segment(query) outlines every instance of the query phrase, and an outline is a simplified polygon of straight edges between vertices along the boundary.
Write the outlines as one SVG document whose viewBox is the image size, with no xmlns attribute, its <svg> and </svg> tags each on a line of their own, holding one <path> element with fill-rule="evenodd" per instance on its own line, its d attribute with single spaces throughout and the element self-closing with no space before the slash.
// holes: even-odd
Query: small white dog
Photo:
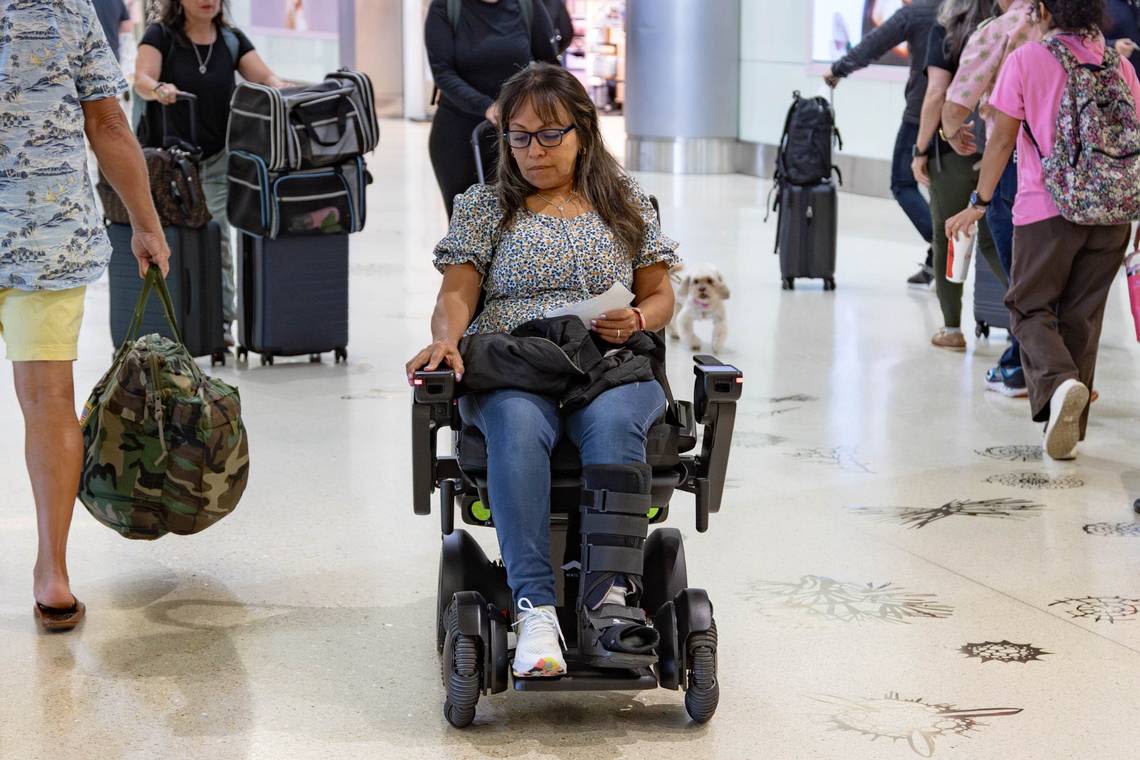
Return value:
<svg viewBox="0 0 1140 760">
<path fill-rule="evenodd" d="M 692 272 L 681 273 L 681 267 L 673 267 L 671 277 L 680 277 L 680 283 L 676 290 L 676 301 L 673 321 L 669 324 L 668 333 L 671 338 L 683 340 L 693 351 L 701 349 L 701 342 L 693 330 L 694 322 L 701 320 L 711 320 L 713 324 L 712 351 L 717 354 L 723 350 L 728 330 L 725 302 L 730 296 L 730 291 L 721 272 L 714 266 L 707 264 L 693 266 Z"/>
</svg>

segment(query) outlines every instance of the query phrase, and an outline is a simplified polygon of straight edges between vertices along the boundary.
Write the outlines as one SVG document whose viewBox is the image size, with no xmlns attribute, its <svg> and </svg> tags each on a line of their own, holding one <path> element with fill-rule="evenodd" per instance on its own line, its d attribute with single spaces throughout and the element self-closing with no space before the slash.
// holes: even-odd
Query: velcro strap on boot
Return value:
<svg viewBox="0 0 1140 760">
<path fill-rule="evenodd" d="M 623 574 L 629 576 L 642 576 L 644 567 L 644 555 L 642 549 L 616 546 L 602 546 L 588 545 L 583 547 L 582 573 L 610 573 Z"/>
<path fill-rule="evenodd" d="M 621 514 L 612 514 L 593 512 L 588 512 L 582 516 L 581 531 L 583 535 L 606 535 L 646 539 L 648 530 L 648 518 L 644 515 L 637 516 Z"/>
<path fill-rule="evenodd" d="M 603 490 L 592 490 L 582 489 L 582 506 L 593 511 L 646 516 L 653 506 L 651 494 L 640 494 Z"/>
</svg>

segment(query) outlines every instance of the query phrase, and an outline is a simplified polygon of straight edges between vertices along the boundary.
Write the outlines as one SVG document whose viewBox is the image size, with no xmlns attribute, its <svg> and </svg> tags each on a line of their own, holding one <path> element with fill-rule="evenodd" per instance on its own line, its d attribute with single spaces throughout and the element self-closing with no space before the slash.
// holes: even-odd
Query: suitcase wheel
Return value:
<svg viewBox="0 0 1140 760">
<path fill-rule="evenodd" d="M 836 290 L 836 281 L 832 278 L 826 278 L 823 283 L 823 287 L 824 291 L 832 291 Z"/>
<path fill-rule="evenodd" d="M 225 366 L 226 364 L 227 351 L 216 351 L 211 356 L 211 366 L 212 368 L 218 365 Z"/>
<path fill-rule="evenodd" d="M 988 339 L 990 335 L 990 328 L 989 324 L 983 321 L 976 324 L 975 335 L 978 339 L 984 337 Z"/>
<path fill-rule="evenodd" d="M 310 354 L 309 359 L 310 363 L 317 364 L 321 363 L 321 355 L 316 353 Z"/>
<path fill-rule="evenodd" d="M 347 363 L 348 354 L 346 348 L 337 348 L 334 353 L 335 355 L 335 363 L 339 364 L 343 362 Z"/>
<path fill-rule="evenodd" d="M 261 366 L 274 366 L 274 359 L 273 355 L 269 354 L 262 354 L 260 358 Z"/>
<path fill-rule="evenodd" d="M 249 352 L 248 349 L 243 346 L 239 346 L 236 353 L 239 361 L 243 361 L 248 359 Z"/>
<path fill-rule="evenodd" d="M 790 291 L 795 289 L 795 284 L 793 278 L 786 278 L 782 280 L 782 290 Z"/>
</svg>

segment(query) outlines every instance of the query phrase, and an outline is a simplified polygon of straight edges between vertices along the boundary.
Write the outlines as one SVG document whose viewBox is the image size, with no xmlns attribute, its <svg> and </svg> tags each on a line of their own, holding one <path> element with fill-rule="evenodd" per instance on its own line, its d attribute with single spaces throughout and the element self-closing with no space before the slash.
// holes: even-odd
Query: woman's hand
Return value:
<svg viewBox="0 0 1140 760">
<path fill-rule="evenodd" d="M 164 105 L 171 105 L 176 102 L 179 91 L 175 85 L 168 83 L 160 83 L 154 90 L 155 100 Z"/>
<path fill-rule="evenodd" d="M 973 228 L 985 215 L 984 209 L 971 206 L 946 221 L 945 230 L 947 237 L 952 240 L 956 240 L 961 234 L 973 234 Z"/>
<path fill-rule="evenodd" d="M 436 371 L 442 363 L 451 368 L 456 374 L 456 380 L 462 380 L 464 367 L 457 343 L 444 340 L 437 340 L 422 350 L 406 364 L 406 371 L 408 382 L 412 384 L 415 372 L 420 370 L 431 371 Z"/>
<path fill-rule="evenodd" d="M 974 129 L 974 121 L 970 120 L 965 122 L 953 136 L 945 138 L 955 152 L 963 156 L 969 157 L 977 154 L 978 150 L 976 135 Z"/>
<path fill-rule="evenodd" d="M 485 112 L 485 119 L 498 129 L 499 126 L 499 112 L 497 103 L 493 103 Z"/>
<path fill-rule="evenodd" d="M 591 322 L 591 329 L 599 335 L 605 342 L 616 345 L 622 345 L 630 338 L 632 334 L 640 329 L 640 321 L 636 312 L 631 307 L 602 314 L 595 320 Z"/>
<path fill-rule="evenodd" d="M 925 186 L 930 187 L 930 179 L 928 169 L 928 156 L 915 156 L 912 161 L 911 168 L 916 181 Z"/>
</svg>

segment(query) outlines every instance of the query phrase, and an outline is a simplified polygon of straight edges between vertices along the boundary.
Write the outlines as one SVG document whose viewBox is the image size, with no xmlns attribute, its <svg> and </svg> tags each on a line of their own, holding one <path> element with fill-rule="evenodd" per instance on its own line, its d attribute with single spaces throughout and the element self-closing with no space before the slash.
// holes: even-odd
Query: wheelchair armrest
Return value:
<svg viewBox="0 0 1140 760">
<path fill-rule="evenodd" d="M 714 357 L 706 355 L 694 356 L 695 368 L 694 406 L 696 419 L 704 426 L 701 444 L 701 452 L 696 461 L 696 467 L 691 488 L 696 497 L 696 527 L 700 533 L 708 529 L 708 514 L 719 512 L 723 495 L 735 421 L 736 405 L 742 394 L 743 373 L 735 367 L 724 364 Z"/>
<path fill-rule="evenodd" d="M 431 511 L 431 495 L 441 480 L 440 461 L 437 455 L 438 430 L 444 426 L 457 427 L 455 404 L 455 373 L 448 370 L 433 372 L 416 372 L 413 377 L 412 434 L 413 475 L 413 508 L 416 515 L 428 515 Z M 448 477 L 456 475 L 449 472 Z"/>
</svg>

